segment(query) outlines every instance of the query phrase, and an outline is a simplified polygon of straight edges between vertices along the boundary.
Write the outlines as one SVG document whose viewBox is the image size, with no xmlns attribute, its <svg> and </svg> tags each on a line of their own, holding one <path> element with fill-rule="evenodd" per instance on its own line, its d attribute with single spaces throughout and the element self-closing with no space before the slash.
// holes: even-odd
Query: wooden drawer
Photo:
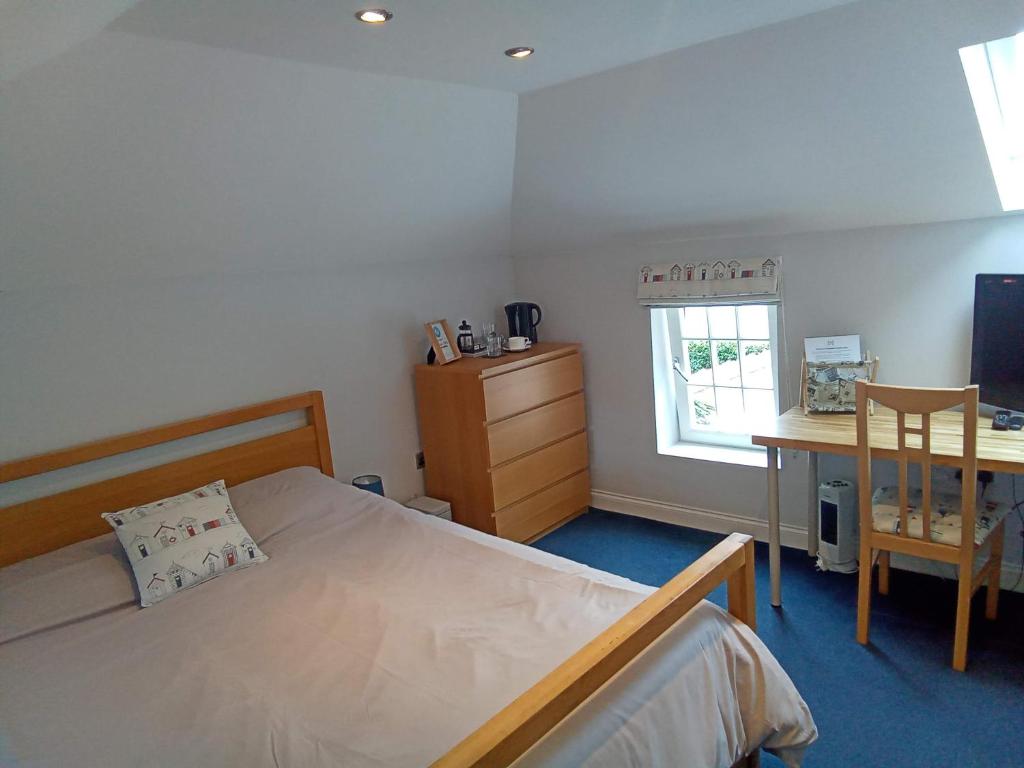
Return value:
<svg viewBox="0 0 1024 768">
<path fill-rule="evenodd" d="M 583 471 L 515 504 L 498 511 L 494 514 L 497 536 L 518 541 L 525 541 L 590 505 L 590 477 L 588 471 Z"/>
<path fill-rule="evenodd" d="M 492 424 L 487 427 L 490 465 L 494 466 L 510 460 L 543 446 L 583 430 L 586 424 L 585 417 L 584 397 L 582 392 L 519 415 Z"/>
<path fill-rule="evenodd" d="M 494 510 L 499 510 L 524 498 L 564 478 L 581 471 L 588 466 L 588 450 L 586 433 L 583 432 L 494 469 L 490 469 L 494 506 Z"/>
<path fill-rule="evenodd" d="M 486 420 L 490 422 L 524 412 L 543 404 L 582 390 L 583 386 L 581 359 L 577 352 L 553 360 L 495 376 L 483 380 Z"/>
</svg>

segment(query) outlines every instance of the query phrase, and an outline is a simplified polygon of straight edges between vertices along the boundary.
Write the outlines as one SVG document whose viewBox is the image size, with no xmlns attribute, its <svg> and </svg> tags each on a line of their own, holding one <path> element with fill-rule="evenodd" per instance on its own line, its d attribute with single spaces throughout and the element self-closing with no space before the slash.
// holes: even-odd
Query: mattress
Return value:
<svg viewBox="0 0 1024 768">
<path fill-rule="evenodd" d="M 229 491 L 240 519 L 270 559 L 267 563 L 203 583 L 151 608 L 138 609 L 128 565 L 112 533 L 0 570 L 0 764 L 41 766 L 194 766 L 199 765 L 408 767 L 429 765 L 654 590 L 649 587 L 414 511 L 300 467 L 237 486 Z M 817 734 L 809 710 L 786 674 L 752 631 L 706 601 L 519 760 L 521 766 L 727 766 L 762 745 L 794 767 Z"/>
</svg>

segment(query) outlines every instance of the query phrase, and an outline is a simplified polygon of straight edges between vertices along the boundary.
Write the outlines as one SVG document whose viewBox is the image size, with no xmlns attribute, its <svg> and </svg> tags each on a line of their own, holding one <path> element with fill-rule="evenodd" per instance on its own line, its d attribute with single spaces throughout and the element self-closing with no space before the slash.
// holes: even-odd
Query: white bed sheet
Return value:
<svg viewBox="0 0 1024 768">
<path fill-rule="evenodd" d="M 413 511 L 305 469 L 290 470 L 230 489 L 239 517 L 271 560 L 259 566 L 212 580 L 144 611 L 136 606 L 124 560 L 109 535 L 0 570 L 0 764 L 46 766 L 338 765 L 364 767 L 428 765 L 651 592 L 651 588 Z M 817 734 L 809 711 L 785 672 L 749 628 L 705 602 L 518 762 L 523 766 L 727 766 L 762 745 L 794 767 Z"/>
</svg>

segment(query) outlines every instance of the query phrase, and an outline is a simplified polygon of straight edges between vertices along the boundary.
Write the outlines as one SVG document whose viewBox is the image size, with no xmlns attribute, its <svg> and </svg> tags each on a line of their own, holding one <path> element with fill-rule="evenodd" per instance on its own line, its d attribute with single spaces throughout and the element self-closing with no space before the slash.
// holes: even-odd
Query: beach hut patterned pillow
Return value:
<svg viewBox="0 0 1024 768">
<path fill-rule="evenodd" d="M 236 516 L 222 480 L 192 491 L 145 505 L 101 515 L 114 529 L 132 565 L 143 607 L 148 607 L 176 593 L 225 573 L 267 560 Z"/>
</svg>

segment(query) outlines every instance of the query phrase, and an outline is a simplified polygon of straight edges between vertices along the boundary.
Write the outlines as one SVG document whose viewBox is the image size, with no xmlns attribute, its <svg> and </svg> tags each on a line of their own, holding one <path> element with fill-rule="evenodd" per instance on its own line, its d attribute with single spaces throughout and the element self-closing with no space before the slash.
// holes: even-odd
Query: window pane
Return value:
<svg viewBox="0 0 1024 768">
<path fill-rule="evenodd" d="M 739 387 L 742 383 L 740 375 L 740 364 L 738 360 L 737 341 L 713 341 L 712 345 L 714 354 L 712 360 L 715 383 L 720 386 L 728 386 Z"/>
<path fill-rule="evenodd" d="M 708 319 L 712 338 L 736 338 L 736 323 L 735 310 L 733 306 L 725 307 L 720 306 L 707 308 Z"/>
<path fill-rule="evenodd" d="M 769 422 L 776 414 L 776 409 L 773 392 L 766 390 L 745 390 L 744 395 L 748 424 L 747 431 L 752 431 Z"/>
<path fill-rule="evenodd" d="M 771 337 L 775 308 L 760 304 L 752 305 L 677 308 L 664 311 L 680 313 L 670 316 L 672 333 L 679 333 L 674 342 L 680 370 L 686 379 L 685 383 L 677 380 L 680 439 L 703 443 L 743 446 L 748 443 L 752 431 L 764 429 L 768 421 L 776 415 L 773 341 Z"/>
<path fill-rule="evenodd" d="M 718 420 L 717 427 L 719 431 L 735 433 L 749 433 L 749 428 L 746 423 L 744 411 L 742 390 L 716 387 L 715 391 L 718 407 Z"/>
<path fill-rule="evenodd" d="M 772 367 L 772 355 L 769 341 L 758 341 L 752 342 L 742 341 L 740 344 L 741 360 L 744 387 L 760 387 L 771 390 L 774 386 Z"/>
<path fill-rule="evenodd" d="M 713 384 L 713 379 L 711 357 L 711 344 L 705 340 L 685 340 L 683 344 L 687 363 L 687 378 L 689 384 Z"/>
<path fill-rule="evenodd" d="M 739 337 L 753 339 L 770 339 L 768 307 L 764 305 L 744 305 L 737 308 L 739 327 Z"/>
<path fill-rule="evenodd" d="M 708 335 L 706 307 L 688 307 L 680 310 L 681 315 L 682 337 L 706 338 Z"/>
<path fill-rule="evenodd" d="M 688 386 L 687 390 L 691 428 L 704 429 L 713 428 L 716 421 L 716 411 L 713 387 Z"/>
</svg>

